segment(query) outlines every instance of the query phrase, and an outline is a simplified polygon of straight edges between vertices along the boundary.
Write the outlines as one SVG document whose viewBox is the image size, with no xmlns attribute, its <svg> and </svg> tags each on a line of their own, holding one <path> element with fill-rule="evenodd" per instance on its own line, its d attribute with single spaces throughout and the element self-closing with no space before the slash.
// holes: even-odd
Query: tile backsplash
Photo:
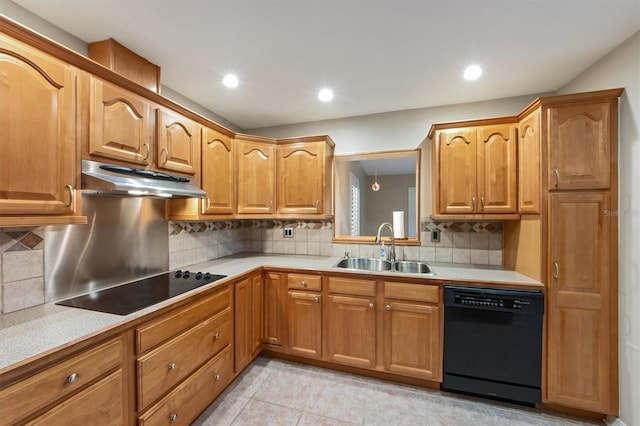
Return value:
<svg viewBox="0 0 640 426">
<path fill-rule="evenodd" d="M 380 246 L 371 244 L 352 244 L 332 243 L 333 227 L 331 220 L 229 220 L 225 221 L 194 222 L 168 221 L 169 257 L 169 268 L 174 269 L 242 252 L 302 255 L 341 256 L 347 251 L 351 257 L 377 257 Z M 421 246 L 397 246 L 396 251 L 397 259 L 484 265 L 502 265 L 502 222 L 436 222 L 424 217 L 421 221 Z M 7 313 L 44 303 L 45 293 L 44 264 L 44 228 L 4 229 L 0 232 L 0 308 L 2 313 Z M 440 230 L 440 243 L 430 242 L 430 232 L 436 228 Z M 284 227 L 293 227 L 293 236 L 289 239 L 284 237 Z"/>
</svg>

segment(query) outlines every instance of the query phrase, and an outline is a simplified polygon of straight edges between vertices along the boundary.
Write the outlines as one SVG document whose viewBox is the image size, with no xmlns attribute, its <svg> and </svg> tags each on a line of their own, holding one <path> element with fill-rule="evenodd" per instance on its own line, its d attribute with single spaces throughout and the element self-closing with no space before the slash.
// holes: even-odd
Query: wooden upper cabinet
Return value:
<svg viewBox="0 0 640 426">
<path fill-rule="evenodd" d="M 90 98 L 89 141 L 88 154 L 121 160 L 136 164 L 145 167 L 151 164 L 152 160 L 153 134 L 153 125 L 150 102 L 143 98 L 113 84 L 90 76 Z"/>
<path fill-rule="evenodd" d="M 611 208 L 609 194 L 581 192 L 552 195 L 550 199 L 550 215 L 549 230 L 550 246 L 548 290 L 547 391 L 550 402 L 601 413 L 613 414 L 617 413 L 617 389 L 617 366 L 616 299 L 615 277 L 617 268 L 615 245 L 611 243 L 613 218 L 605 213 Z"/>
<path fill-rule="evenodd" d="M 334 143 L 324 136 L 322 141 L 310 141 L 290 142 L 286 140 L 279 140 L 277 148 L 277 168 L 278 172 L 277 193 L 277 215 L 304 215 L 321 216 L 330 212 L 331 194 L 331 161 Z"/>
<path fill-rule="evenodd" d="M 549 143 L 548 180 L 550 189 L 605 189 L 610 187 L 611 139 L 611 132 L 617 132 L 617 99 L 588 103 L 568 104 L 548 107 L 547 111 Z"/>
<path fill-rule="evenodd" d="M 202 181 L 202 188 L 207 194 L 207 199 L 201 201 L 202 205 L 201 213 L 205 215 L 228 214 L 233 214 L 235 210 L 234 158 L 234 143 L 232 137 L 207 127 L 202 127 L 202 167 L 201 171 Z"/>
<path fill-rule="evenodd" d="M 249 141 L 251 140 L 236 139 L 237 157 L 237 214 L 271 215 L 275 213 L 275 190 L 276 148 L 275 143 Z"/>
<path fill-rule="evenodd" d="M 478 127 L 477 133 L 477 190 L 476 211 L 480 213 L 515 213 L 517 209 L 516 164 L 516 152 L 517 142 L 515 125 L 511 124 Z"/>
<path fill-rule="evenodd" d="M 476 166 L 477 138 L 475 128 L 469 129 L 455 129 L 443 131 L 439 134 L 437 151 L 439 158 L 439 181 L 438 185 L 439 209 L 438 213 L 471 214 L 475 212 L 476 182 Z"/>
<path fill-rule="evenodd" d="M 200 143 L 199 125 L 195 122 L 173 111 L 163 108 L 157 108 L 156 113 L 157 135 L 157 168 L 193 175 L 198 174 L 199 170 L 200 152 Z"/>
<path fill-rule="evenodd" d="M 79 222 L 79 217 L 72 218 L 76 211 L 75 190 L 79 180 L 76 134 L 76 69 L 35 49 L 0 34 L 0 226 Z M 32 216 L 39 215 L 61 215 L 54 221 L 48 218 L 31 221 L 16 221 L 4 215 Z"/>
<path fill-rule="evenodd" d="M 518 213 L 540 213 L 541 195 L 541 146 L 542 142 L 540 121 L 541 115 L 539 107 L 520 119 L 518 126 Z"/>
<path fill-rule="evenodd" d="M 515 214 L 517 210 L 516 161 L 516 126 L 510 122 L 501 124 L 497 119 L 497 124 L 471 125 L 475 122 L 457 123 L 465 126 L 452 128 L 448 125 L 434 125 L 435 133 L 435 148 L 433 173 L 434 195 L 433 216 L 465 218 L 492 219 L 506 218 L 502 214 Z"/>
</svg>

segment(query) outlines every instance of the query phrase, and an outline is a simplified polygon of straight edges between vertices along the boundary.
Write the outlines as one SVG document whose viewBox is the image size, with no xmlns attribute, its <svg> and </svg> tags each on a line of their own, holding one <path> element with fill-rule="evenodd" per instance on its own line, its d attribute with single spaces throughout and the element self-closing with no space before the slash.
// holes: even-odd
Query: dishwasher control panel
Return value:
<svg viewBox="0 0 640 426">
<path fill-rule="evenodd" d="M 501 298 L 478 296 L 474 295 L 454 294 L 454 304 L 459 305 L 481 306 L 488 307 L 515 309 L 521 309 L 525 306 L 529 305 L 530 301 L 508 298 Z"/>
<path fill-rule="evenodd" d="M 445 285 L 444 300 L 445 306 L 464 308 L 480 309 L 515 312 L 544 312 L 543 294 L 538 291 L 529 291 L 476 287 Z"/>
</svg>

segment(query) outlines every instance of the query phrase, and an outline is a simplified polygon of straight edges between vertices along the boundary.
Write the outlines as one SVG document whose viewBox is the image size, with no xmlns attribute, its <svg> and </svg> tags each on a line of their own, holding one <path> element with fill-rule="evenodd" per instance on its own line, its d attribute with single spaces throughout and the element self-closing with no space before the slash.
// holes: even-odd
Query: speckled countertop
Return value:
<svg viewBox="0 0 640 426">
<path fill-rule="evenodd" d="M 333 268 L 339 257 L 240 254 L 190 266 L 190 270 L 227 275 L 227 278 L 194 290 L 126 316 L 116 315 L 60 306 L 50 303 L 8 314 L 0 315 L 0 374 L 6 369 L 57 348 L 68 345 L 94 334 L 119 326 L 210 288 L 222 285 L 240 275 L 260 266 L 302 269 L 318 271 L 348 272 L 357 275 L 401 276 L 424 279 L 426 284 L 434 280 L 443 281 L 471 281 L 479 284 L 498 285 L 502 283 L 529 289 L 543 289 L 542 284 L 518 273 L 491 267 L 429 263 L 436 275 L 426 277 L 419 274 L 413 274 L 362 272 Z"/>
</svg>

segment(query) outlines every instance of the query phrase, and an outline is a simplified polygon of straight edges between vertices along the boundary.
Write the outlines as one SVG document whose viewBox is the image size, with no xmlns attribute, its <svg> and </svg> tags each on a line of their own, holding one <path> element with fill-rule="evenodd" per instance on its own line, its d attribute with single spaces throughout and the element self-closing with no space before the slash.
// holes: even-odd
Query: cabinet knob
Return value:
<svg viewBox="0 0 640 426">
<path fill-rule="evenodd" d="M 75 199 L 75 193 L 74 189 L 72 185 L 66 185 L 66 189 L 68 189 L 70 194 L 69 202 L 66 205 L 66 207 L 72 207 L 74 203 Z"/>
<path fill-rule="evenodd" d="M 170 363 L 168 366 L 168 370 L 175 370 L 177 366 L 176 363 Z"/>
<path fill-rule="evenodd" d="M 369 303 L 369 308 L 374 308 L 374 303 Z"/>
<path fill-rule="evenodd" d="M 308 286 L 307 285 L 306 281 L 304 280 L 301 281 L 301 286 L 304 287 Z"/>
<path fill-rule="evenodd" d="M 70 374 L 66 379 L 66 382 L 71 384 L 72 383 L 76 382 L 79 378 L 79 374 L 74 372 L 75 373 Z"/>
<path fill-rule="evenodd" d="M 314 298 L 314 302 L 316 303 L 319 303 L 320 299 L 319 296 L 317 296 Z"/>
<path fill-rule="evenodd" d="M 169 158 L 169 152 L 167 148 L 162 148 L 161 153 L 162 156 L 162 153 L 166 153 L 166 155 L 165 159 L 162 163 L 161 165 L 164 165 L 168 162 Z"/>
<path fill-rule="evenodd" d="M 386 310 L 389 311 L 391 310 L 391 307 L 388 303 L 385 307 Z"/>
<path fill-rule="evenodd" d="M 177 421 L 178 416 L 176 416 L 178 415 L 174 413 L 170 415 L 170 421 L 173 422 Z"/>
<path fill-rule="evenodd" d="M 215 334 L 214 332 L 213 338 L 214 336 L 214 340 L 218 340 L 220 338 L 220 334 L 221 333 L 217 332 Z"/>
<path fill-rule="evenodd" d="M 219 374 L 215 374 L 214 376 L 214 380 L 217 381 L 218 381 L 222 378 L 221 377 Z"/>
</svg>

